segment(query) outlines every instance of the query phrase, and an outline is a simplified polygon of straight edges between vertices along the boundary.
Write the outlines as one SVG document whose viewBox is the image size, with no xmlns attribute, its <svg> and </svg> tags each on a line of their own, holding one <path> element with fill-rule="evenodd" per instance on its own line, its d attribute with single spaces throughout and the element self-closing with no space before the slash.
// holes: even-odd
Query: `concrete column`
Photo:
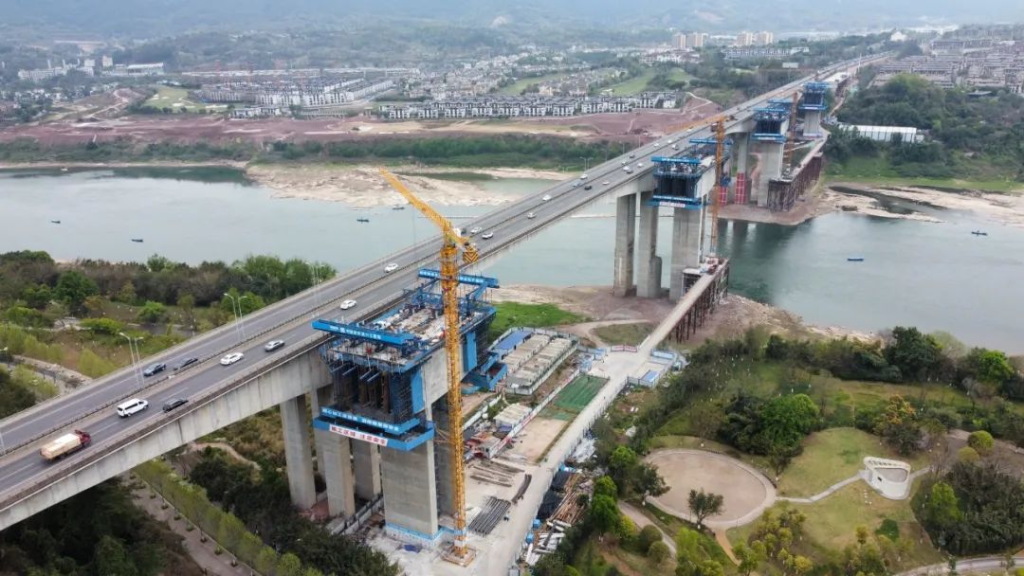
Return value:
<svg viewBox="0 0 1024 576">
<path fill-rule="evenodd" d="M 751 192 L 759 207 L 767 207 L 768 201 L 769 180 L 781 178 L 783 158 L 783 145 L 775 142 L 763 142 L 757 147 L 760 152 L 761 156 L 757 172 L 757 177 L 753 183 Z"/>
<path fill-rule="evenodd" d="M 733 135 L 734 147 L 733 156 L 737 170 L 737 174 L 742 173 L 746 173 L 748 168 L 749 146 L 749 133 L 744 133 L 746 132 Z"/>
<path fill-rule="evenodd" d="M 311 427 L 304 394 L 281 403 L 280 408 L 284 440 L 287 473 L 291 497 L 293 504 L 303 510 L 310 508 L 316 503 L 316 495 L 313 474 L 312 453 L 309 435 Z"/>
<path fill-rule="evenodd" d="M 677 302 L 685 293 L 685 270 L 690 269 L 697 269 L 700 265 L 700 240 L 702 233 L 702 218 L 703 210 L 689 210 L 675 207 L 673 217 L 672 253 L 670 276 L 670 299 Z"/>
<path fill-rule="evenodd" d="M 639 217 L 640 215 L 637 262 L 637 296 L 644 298 L 661 298 L 661 271 L 662 265 L 661 258 L 656 255 L 659 211 L 656 206 L 648 206 L 647 202 L 653 197 L 653 192 L 641 192 L 640 197 Z"/>
<path fill-rule="evenodd" d="M 320 471 L 324 477 L 327 488 L 329 515 L 334 516 L 349 517 L 356 512 L 354 492 L 354 483 L 351 456 L 351 442 L 349 438 L 325 430 L 315 429 L 319 454 Z"/>
<path fill-rule="evenodd" d="M 822 114 L 821 111 L 810 110 L 805 111 L 804 132 L 804 136 L 817 136 L 821 135 L 821 118 Z"/>
<path fill-rule="evenodd" d="M 438 530 L 437 490 L 435 474 L 434 443 L 428 440 L 412 451 L 402 451 L 394 449 L 384 450 L 381 456 L 383 471 L 383 490 L 385 501 L 385 514 L 387 525 L 397 528 L 399 533 L 412 531 L 421 538 L 432 539 Z"/>
<path fill-rule="evenodd" d="M 617 198 L 616 212 L 616 234 L 615 239 L 613 292 L 614 296 L 628 296 L 634 289 L 633 278 L 636 207 L 637 200 L 635 193 Z"/>
<path fill-rule="evenodd" d="M 378 446 L 367 442 L 355 442 L 352 448 L 354 459 L 355 494 L 364 500 L 370 501 L 381 493 L 380 452 Z"/>
</svg>

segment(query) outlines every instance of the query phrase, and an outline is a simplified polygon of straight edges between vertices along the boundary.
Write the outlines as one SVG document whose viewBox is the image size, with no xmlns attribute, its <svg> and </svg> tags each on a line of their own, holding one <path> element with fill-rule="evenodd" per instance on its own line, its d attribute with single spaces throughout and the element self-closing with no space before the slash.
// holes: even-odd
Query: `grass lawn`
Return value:
<svg viewBox="0 0 1024 576">
<path fill-rule="evenodd" d="M 611 85 L 601 90 L 610 90 L 613 96 L 629 96 L 638 94 L 645 91 L 649 82 L 657 74 L 653 68 L 649 68 L 637 76 L 619 83 Z"/>
<path fill-rule="evenodd" d="M 156 88 L 157 92 L 150 99 L 146 101 L 145 105 L 161 109 L 167 107 L 172 108 L 177 111 L 184 107 L 189 112 L 194 112 L 207 109 L 205 104 L 192 101 L 188 98 L 188 90 L 181 88 L 161 85 Z"/>
<path fill-rule="evenodd" d="M 779 479 L 778 487 L 779 495 L 794 497 L 809 497 L 823 491 L 831 485 L 854 475 L 860 470 L 863 458 L 868 455 L 873 456 L 906 460 L 881 443 L 877 437 L 863 431 L 852 428 L 833 428 L 814 433 L 807 437 L 803 444 L 803 453 L 795 458 Z M 908 459 L 915 470 L 927 465 L 927 458 L 920 456 Z"/>
<path fill-rule="evenodd" d="M 496 338 L 512 326 L 536 328 L 578 323 L 585 321 L 584 317 L 561 309 L 551 304 L 527 304 L 512 302 L 504 302 L 496 304 L 497 312 L 489 330 L 490 339 Z"/>
<path fill-rule="evenodd" d="M 572 421 L 594 397 L 607 381 L 607 379 L 586 375 L 581 375 L 563 389 L 550 405 L 542 411 L 541 416 Z"/>
<path fill-rule="evenodd" d="M 825 499 L 813 504 L 777 504 L 773 509 L 777 511 L 783 506 L 792 506 L 804 513 L 806 517 L 804 542 L 799 545 L 794 553 L 801 553 L 818 560 L 824 559 L 828 553 L 840 551 L 848 545 L 856 543 L 856 527 L 865 526 L 872 533 L 879 528 L 883 520 L 888 518 L 897 522 L 901 538 L 911 542 L 912 546 L 899 565 L 894 567 L 900 570 L 922 565 L 941 563 L 944 557 L 931 545 L 922 528 L 914 518 L 909 501 L 894 501 L 883 498 L 860 481 L 848 486 Z M 747 541 L 755 524 L 729 530 L 727 536 L 733 545 Z"/>
<path fill-rule="evenodd" d="M 632 324 L 618 324 L 599 327 L 593 330 L 594 334 L 608 345 L 638 345 L 650 334 L 654 327 L 652 323 L 636 323 Z"/>
<path fill-rule="evenodd" d="M 683 81 L 690 82 L 694 77 L 681 68 L 673 68 L 668 75 L 669 80 L 675 82 Z"/>
<path fill-rule="evenodd" d="M 845 181 L 884 186 L 888 185 L 917 186 L 951 190 L 973 189 L 994 192 L 1024 193 L 1024 184 L 1007 179 L 981 179 L 973 180 L 901 177 L 882 156 L 870 158 L 855 157 L 841 165 L 834 163 L 830 164 L 827 174 L 829 180 L 834 182 Z"/>
</svg>

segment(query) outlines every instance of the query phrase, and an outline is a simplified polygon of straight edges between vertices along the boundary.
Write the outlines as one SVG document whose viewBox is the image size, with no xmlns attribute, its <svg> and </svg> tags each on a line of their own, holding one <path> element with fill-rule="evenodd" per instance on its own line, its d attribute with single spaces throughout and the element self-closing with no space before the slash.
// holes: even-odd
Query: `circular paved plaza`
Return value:
<svg viewBox="0 0 1024 576">
<path fill-rule="evenodd" d="M 722 528 L 743 525 L 756 520 L 764 509 L 772 505 L 776 498 L 776 491 L 768 479 L 761 473 L 744 463 L 729 457 L 705 451 L 681 449 L 667 449 L 651 453 L 645 460 L 657 467 L 670 490 L 658 497 L 649 497 L 648 501 L 668 513 L 692 521 L 688 506 L 688 499 L 691 489 L 720 494 L 724 497 L 722 514 L 708 517 L 704 523 L 711 528 Z"/>
</svg>

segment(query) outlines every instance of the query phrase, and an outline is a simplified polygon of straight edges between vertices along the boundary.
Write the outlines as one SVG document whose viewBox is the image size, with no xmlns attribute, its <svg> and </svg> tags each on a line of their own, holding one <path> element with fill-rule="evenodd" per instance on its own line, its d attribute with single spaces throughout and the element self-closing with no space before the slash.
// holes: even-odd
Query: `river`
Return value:
<svg viewBox="0 0 1024 576">
<path fill-rule="evenodd" d="M 833 213 L 795 227 L 722 221 L 721 252 L 732 259 L 732 290 L 797 313 L 809 322 L 871 331 L 898 325 L 914 325 L 928 331 L 945 329 L 968 343 L 1024 353 L 1024 297 L 1024 230 L 1000 226 L 971 213 L 946 211 L 894 202 L 888 206 L 892 211 L 917 210 L 945 221 L 941 224 Z M 218 169 L 127 169 L 59 172 L 35 170 L 0 171 L 0 252 L 23 249 L 45 250 L 58 259 L 93 258 L 142 261 L 156 252 L 177 261 L 233 260 L 253 253 L 324 260 L 345 271 L 436 233 L 432 224 L 412 210 L 355 209 L 339 203 L 273 198 L 269 189 L 246 182 L 238 172 Z M 614 205 L 610 200 L 591 207 L 579 217 L 567 219 L 533 237 L 491 264 L 486 272 L 507 284 L 588 285 L 610 284 L 612 272 L 613 220 Z M 487 180 L 481 183 L 491 193 L 517 195 L 542 189 L 549 182 L 526 179 Z M 481 214 L 491 207 L 440 206 L 438 210 L 455 219 Z M 668 248 L 671 219 L 661 219 L 659 245 Z M 977 228 L 990 232 L 986 238 L 969 234 Z M 666 271 L 670 253 L 661 249 Z M 849 256 L 864 257 L 864 262 L 847 262 Z"/>
</svg>

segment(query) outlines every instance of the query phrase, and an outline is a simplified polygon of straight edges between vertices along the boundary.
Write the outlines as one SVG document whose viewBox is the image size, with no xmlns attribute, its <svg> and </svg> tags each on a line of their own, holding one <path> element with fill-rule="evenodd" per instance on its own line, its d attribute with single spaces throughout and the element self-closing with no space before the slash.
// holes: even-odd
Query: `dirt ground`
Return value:
<svg viewBox="0 0 1024 576">
<path fill-rule="evenodd" d="M 592 330 L 599 326 L 631 321 L 658 324 L 671 309 L 672 305 L 667 299 L 618 298 L 612 295 L 609 287 L 580 286 L 568 287 L 556 287 L 533 285 L 509 285 L 491 292 L 492 300 L 531 303 L 549 303 L 590 318 L 592 322 L 561 328 L 584 338 L 595 340 Z M 824 327 L 805 324 L 799 316 L 785 310 L 757 302 L 731 293 L 719 306 L 706 323 L 687 341 L 687 345 L 696 345 L 706 340 L 738 337 L 753 326 L 766 326 L 771 332 L 801 338 L 824 337 L 832 338 L 845 336 L 866 341 L 877 340 L 877 335 L 838 327 Z"/>
<path fill-rule="evenodd" d="M 45 145 L 83 144 L 92 140 L 109 141 L 124 138 L 143 143 L 171 141 L 184 143 L 246 141 L 262 144 L 282 140 L 297 142 L 310 141 L 341 141 L 381 136 L 414 138 L 429 135 L 459 136 L 489 134 L 517 134 L 550 135 L 587 140 L 617 140 L 633 143 L 633 138 L 645 137 L 649 140 L 668 132 L 670 128 L 711 115 L 718 110 L 717 106 L 702 99 L 692 98 L 682 109 L 637 111 L 633 113 L 601 114 L 571 117 L 504 120 L 412 121 L 390 122 L 367 116 L 340 118 L 299 120 L 288 118 L 254 119 L 231 119 L 210 115 L 143 115 L 112 117 L 142 95 L 118 91 L 107 100 L 72 104 L 67 113 L 55 115 L 54 120 L 9 127 L 0 132 L 0 142 L 23 138 L 34 139 Z M 79 123 L 78 119 L 88 116 L 99 120 Z"/>
<path fill-rule="evenodd" d="M 885 211 L 871 208 L 875 203 L 872 199 L 839 191 L 836 188 L 868 192 L 930 206 L 953 210 L 971 211 L 982 215 L 998 223 L 1018 227 L 1024 227 L 1024 194 L 1016 193 L 999 194 L 968 190 L 959 192 L 945 191 L 909 186 L 871 186 L 855 183 L 829 182 L 829 194 L 836 198 L 835 203 L 844 205 L 851 204 L 858 207 L 857 212 L 890 217 L 895 216 Z M 863 204 L 868 204 L 868 211 L 864 212 L 861 208 Z"/>
<path fill-rule="evenodd" d="M 760 478 L 730 458 L 715 454 L 697 451 L 667 450 L 653 453 L 645 459 L 656 466 L 669 487 L 669 491 L 654 499 L 662 508 L 676 511 L 679 517 L 688 517 L 688 497 L 691 490 L 703 490 L 723 495 L 724 499 L 723 512 L 707 519 L 716 523 L 734 523 L 742 520 L 774 499 L 774 492 L 769 492 L 767 479 Z"/>
<path fill-rule="evenodd" d="M 521 458 L 526 462 L 534 463 L 539 460 L 549 446 L 558 436 L 562 429 L 568 425 L 568 421 L 537 416 L 533 419 L 515 439 L 515 445 L 509 452 L 513 459 L 518 460 L 517 456 Z"/>
</svg>

